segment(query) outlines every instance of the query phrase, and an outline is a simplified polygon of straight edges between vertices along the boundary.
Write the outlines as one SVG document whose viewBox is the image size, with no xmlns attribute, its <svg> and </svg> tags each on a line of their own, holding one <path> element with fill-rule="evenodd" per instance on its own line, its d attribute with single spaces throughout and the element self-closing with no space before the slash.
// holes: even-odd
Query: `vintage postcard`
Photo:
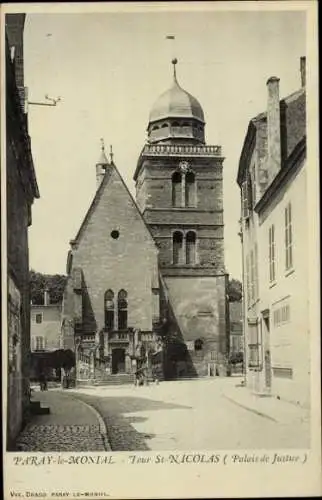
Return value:
<svg viewBox="0 0 322 500">
<path fill-rule="evenodd" d="M 111 2 L 2 4 L 1 9 L 1 97 L 2 301 L 4 484 L 4 500 L 69 498 L 98 500 L 137 498 L 224 498 L 317 496 L 321 494 L 320 297 L 317 1 L 239 2 Z"/>
</svg>

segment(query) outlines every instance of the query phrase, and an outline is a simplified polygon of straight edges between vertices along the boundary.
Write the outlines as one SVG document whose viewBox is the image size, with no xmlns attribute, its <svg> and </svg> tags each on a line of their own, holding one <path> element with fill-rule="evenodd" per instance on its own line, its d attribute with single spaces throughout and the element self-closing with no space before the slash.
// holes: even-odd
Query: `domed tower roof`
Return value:
<svg viewBox="0 0 322 500">
<path fill-rule="evenodd" d="M 176 77 L 176 70 L 175 66 L 177 63 L 177 58 L 172 61 L 174 68 L 174 79 L 173 84 L 170 89 L 169 89 L 160 96 L 154 104 L 150 113 L 149 120 L 150 123 L 167 118 L 186 118 L 190 119 L 193 118 L 203 123 L 204 123 L 204 115 L 203 110 L 198 100 L 182 88 L 179 84 Z"/>
</svg>

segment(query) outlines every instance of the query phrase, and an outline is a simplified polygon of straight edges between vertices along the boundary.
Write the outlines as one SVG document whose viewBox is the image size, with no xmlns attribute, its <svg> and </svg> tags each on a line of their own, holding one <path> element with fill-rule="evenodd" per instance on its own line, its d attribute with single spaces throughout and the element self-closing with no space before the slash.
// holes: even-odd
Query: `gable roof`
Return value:
<svg viewBox="0 0 322 500">
<path fill-rule="evenodd" d="M 296 147 L 306 134 L 306 115 L 305 88 L 302 88 L 280 100 L 281 141 L 282 162 L 286 161 Z M 240 157 L 237 178 L 237 183 L 241 185 L 248 160 L 249 160 L 255 143 L 256 133 L 259 127 L 264 126 L 267 130 L 267 112 L 262 112 L 250 120 Z"/>
<path fill-rule="evenodd" d="M 108 185 L 112 175 L 113 169 L 120 179 L 127 193 L 133 204 L 134 208 L 138 211 L 139 215 L 153 242 L 155 243 L 153 236 L 149 227 L 146 223 L 140 210 L 137 204 L 129 190 L 119 171 L 114 163 L 107 165 L 103 179 L 95 194 L 93 199 L 86 214 L 76 235 L 75 239 L 71 240 L 70 243 L 72 245 L 78 244 L 81 238 L 85 231 L 89 221 L 99 202 L 106 187 Z"/>
</svg>

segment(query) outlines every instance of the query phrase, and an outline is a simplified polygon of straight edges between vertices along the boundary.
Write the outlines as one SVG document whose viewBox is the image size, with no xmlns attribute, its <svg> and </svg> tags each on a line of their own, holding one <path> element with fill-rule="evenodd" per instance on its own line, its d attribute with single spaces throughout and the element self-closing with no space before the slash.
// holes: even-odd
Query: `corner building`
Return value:
<svg viewBox="0 0 322 500">
<path fill-rule="evenodd" d="M 220 146 L 206 145 L 204 112 L 198 100 L 187 92 L 179 85 L 176 74 L 177 60 L 173 60 L 173 85 L 157 99 L 150 113 L 147 131 L 148 139 L 140 155 L 134 176 L 137 203 L 159 251 L 158 261 L 161 286 L 161 316 L 167 332 L 179 338 L 187 350 L 177 359 L 166 359 L 170 376 L 202 376 L 214 374 L 218 363 L 222 362 L 228 350 L 228 331 L 226 291 L 227 276 L 225 272 L 224 259 L 223 180 L 223 158 Z"/>
</svg>

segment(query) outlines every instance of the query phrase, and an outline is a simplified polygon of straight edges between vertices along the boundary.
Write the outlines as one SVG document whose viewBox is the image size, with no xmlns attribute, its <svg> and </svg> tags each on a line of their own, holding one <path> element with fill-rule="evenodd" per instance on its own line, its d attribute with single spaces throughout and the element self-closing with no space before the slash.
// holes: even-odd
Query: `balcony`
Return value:
<svg viewBox="0 0 322 500">
<path fill-rule="evenodd" d="M 108 332 L 108 341 L 110 342 L 122 344 L 128 344 L 130 340 L 130 333 L 127 331 L 110 331 L 112 332 Z"/>
<path fill-rule="evenodd" d="M 141 155 L 144 156 L 160 156 L 158 155 L 167 156 L 187 156 L 206 157 L 213 156 L 221 157 L 221 146 L 205 145 L 206 146 L 183 145 L 174 145 L 158 144 L 154 145 L 150 144 L 144 145 Z"/>
</svg>

